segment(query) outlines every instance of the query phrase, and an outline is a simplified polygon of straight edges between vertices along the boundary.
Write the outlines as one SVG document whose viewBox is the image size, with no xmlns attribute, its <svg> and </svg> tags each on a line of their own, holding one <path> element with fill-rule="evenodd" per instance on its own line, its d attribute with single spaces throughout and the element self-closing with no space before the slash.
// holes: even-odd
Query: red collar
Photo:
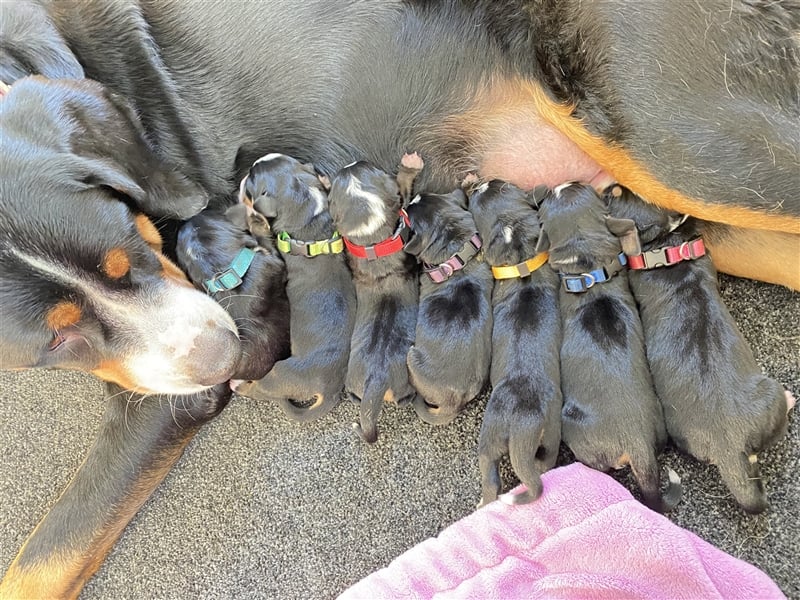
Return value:
<svg viewBox="0 0 800 600">
<path fill-rule="evenodd" d="M 368 246 L 362 246 L 354 243 L 343 237 L 345 245 L 350 253 L 356 257 L 369 260 L 374 260 L 381 257 L 387 256 L 402 250 L 407 240 L 410 227 L 410 223 L 406 210 L 402 209 L 399 212 L 400 219 L 397 227 L 392 236 L 376 244 Z"/>
<path fill-rule="evenodd" d="M 706 252 L 702 238 L 698 237 L 690 241 L 685 242 L 677 246 L 665 247 L 649 250 L 638 255 L 628 256 L 628 264 L 631 269 L 638 270 L 645 270 L 659 267 L 668 266 L 687 260 L 693 260 L 705 255 Z"/>
</svg>

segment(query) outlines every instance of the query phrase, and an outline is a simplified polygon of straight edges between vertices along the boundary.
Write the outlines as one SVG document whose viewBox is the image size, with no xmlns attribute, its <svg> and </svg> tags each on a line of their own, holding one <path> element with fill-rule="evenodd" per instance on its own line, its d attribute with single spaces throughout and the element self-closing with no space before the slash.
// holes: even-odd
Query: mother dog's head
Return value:
<svg viewBox="0 0 800 600">
<path fill-rule="evenodd" d="M 57 367 L 80 369 L 142 393 L 190 394 L 229 379 L 241 353 L 234 323 L 214 301 L 192 288 L 181 272 L 161 252 L 161 238 L 148 217 L 185 219 L 203 210 L 209 199 L 204 191 L 153 153 L 138 119 L 125 102 L 89 80 L 53 80 L 33 76 L 17 81 L 0 101 L 0 368 Z"/>
</svg>

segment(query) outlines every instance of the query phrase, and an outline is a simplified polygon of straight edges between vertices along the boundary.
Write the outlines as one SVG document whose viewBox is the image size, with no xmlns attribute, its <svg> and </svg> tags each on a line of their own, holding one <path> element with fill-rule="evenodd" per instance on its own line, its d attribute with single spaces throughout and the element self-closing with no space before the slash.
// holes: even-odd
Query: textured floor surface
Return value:
<svg viewBox="0 0 800 600">
<path fill-rule="evenodd" d="M 436 429 L 417 420 L 411 408 L 384 410 L 379 443 L 369 448 L 356 437 L 349 424 L 358 418 L 356 406 L 344 404 L 322 421 L 305 427 L 288 421 L 274 406 L 236 397 L 222 415 L 198 434 L 167 479 L 132 522 L 102 568 L 85 589 L 82 598 L 329 598 L 414 545 L 474 510 L 479 494 L 476 446 L 484 400 L 476 403 L 452 425 Z M 22 542 L 68 482 L 92 440 L 103 408 L 101 385 L 89 376 L 63 372 L 0 373 L 0 571 L 4 571 Z M 794 410 L 787 438 L 763 456 L 765 478 L 772 506 L 762 516 L 748 516 L 738 509 L 714 469 L 668 450 L 663 460 L 683 477 L 684 500 L 670 518 L 723 550 L 758 566 L 774 579 L 789 597 L 800 599 L 800 424 Z M 766 372 L 800 393 L 800 295 L 774 286 L 723 277 L 723 295 Z M 614 476 L 630 487 L 629 475 L 624 472 Z"/>
</svg>

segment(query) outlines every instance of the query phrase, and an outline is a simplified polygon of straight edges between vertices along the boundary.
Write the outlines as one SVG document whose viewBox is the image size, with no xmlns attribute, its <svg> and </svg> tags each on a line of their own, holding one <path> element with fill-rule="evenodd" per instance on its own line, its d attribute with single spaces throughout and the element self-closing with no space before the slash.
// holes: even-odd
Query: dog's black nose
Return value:
<svg viewBox="0 0 800 600">
<path fill-rule="evenodd" d="M 196 337 L 193 348 L 186 357 L 187 366 L 186 370 L 189 377 L 198 384 L 212 386 L 229 380 L 234 374 L 241 355 L 241 346 L 238 336 L 233 332 L 224 328 L 214 327 L 203 331 Z"/>
</svg>

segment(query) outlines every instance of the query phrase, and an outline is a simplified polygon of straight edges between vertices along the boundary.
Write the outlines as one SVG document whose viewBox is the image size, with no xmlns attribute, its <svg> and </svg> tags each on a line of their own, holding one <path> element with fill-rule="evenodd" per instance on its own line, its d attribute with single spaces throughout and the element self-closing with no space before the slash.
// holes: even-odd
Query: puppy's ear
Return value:
<svg viewBox="0 0 800 600">
<path fill-rule="evenodd" d="M 458 188 L 452 192 L 451 191 L 450 197 L 464 210 L 468 210 L 468 198 L 465 192 L 462 189 Z"/>
<path fill-rule="evenodd" d="M 241 203 L 238 203 L 231 206 L 225 210 L 225 215 L 226 219 L 238 228 L 242 230 L 248 230 L 248 210 L 247 206 Z"/>
<path fill-rule="evenodd" d="M 71 173 L 75 181 L 81 188 L 104 187 L 109 188 L 120 194 L 129 198 L 137 205 L 144 201 L 146 194 L 142 188 L 122 170 L 112 163 L 105 160 L 79 157 L 72 155 L 70 159 Z"/>
<path fill-rule="evenodd" d="M 550 242 L 549 237 L 543 226 L 539 233 L 539 237 L 537 243 L 536 254 L 549 250 L 550 246 Z"/>
<path fill-rule="evenodd" d="M 620 239 L 623 252 L 628 255 L 638 255 L 642 253 L 641 244 L 634 220 L 607 216 L 606 219 L 606 226 L 611 233 Z"/>
<path fill-rule="evenodd" d="M 427 247 L 427 240 L 421 235 L 417 233 L 412 233 L 412 235 L 408 242 L 404 246 L 404 251 L 415 256 L 419 256 Z"/>
<path fill-rule="evenodd" d="M 44 8 L 36 2 L 3 2 L 2 15 L 0 22 L 0 80 L 8 84 L 28 75 L 42 75 L 51 79 L 81 79 L 85 76 L 81 65 L 49 18 Z"/>
</svg>

